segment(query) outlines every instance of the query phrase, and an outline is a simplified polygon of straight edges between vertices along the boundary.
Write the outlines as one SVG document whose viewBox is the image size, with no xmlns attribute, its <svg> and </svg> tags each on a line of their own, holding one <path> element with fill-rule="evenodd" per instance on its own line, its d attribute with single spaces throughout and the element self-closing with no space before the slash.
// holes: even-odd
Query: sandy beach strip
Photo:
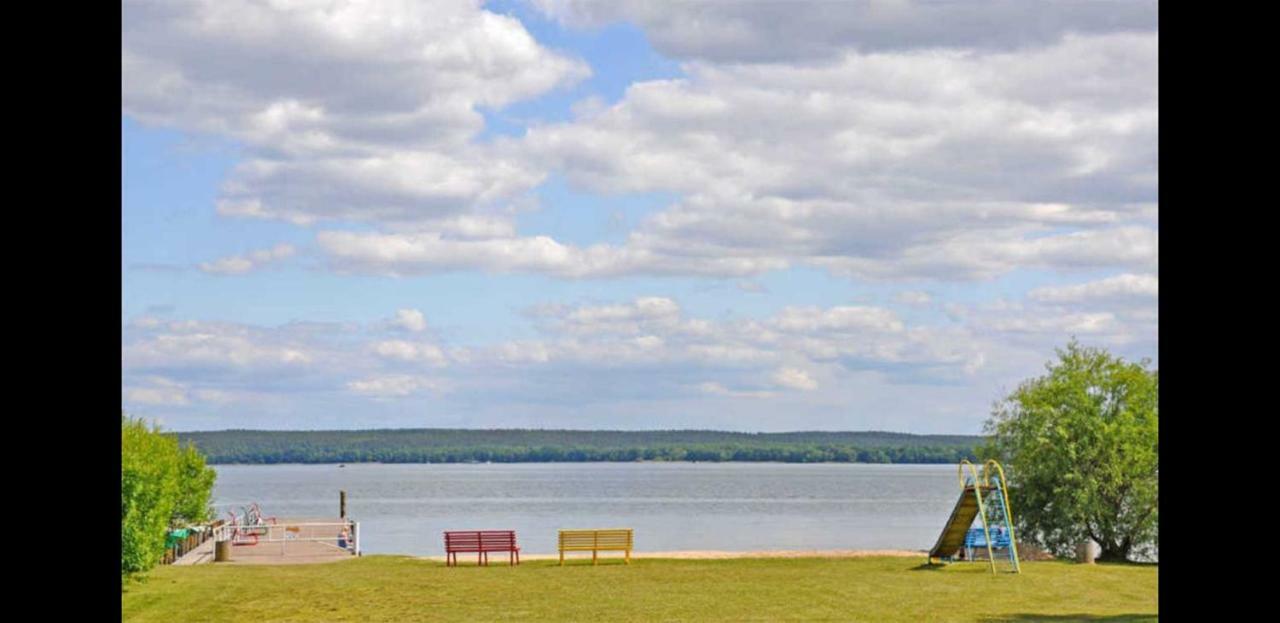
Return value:
<svg viewBox="0 0 1280 623">
<path fill-rule="evenodd" d="M 778 550 L 756 551 L 729 551 L 692 550 L 688 551 L 646 552 L 632 551 L 632 559 L 677 559 L 700 560 L 755 558 L 849 558 L 872 557 L 919 557 L 928 556 L 926 551 L 898 550 Z M 559 560 L 559 554 L 521 554 L 521 560 Z M 499 560 L 506 561 L 507 554 L 494 552 L 489 555 L 490 564 L 496 564 Z M 566 555 L 566 560 L 577 560 L 591 557 L 581 552 L 574 552 Z M 602 552 L 599 557 L 603 559 L 622 558 L 619 552 Z M 445 561 L 445 555 L 416 557 L 424 560 Z M 459 561 L 465 563 L 468 557 L 474 558 L 475 554 L 458 554 Z"/>
</svg>

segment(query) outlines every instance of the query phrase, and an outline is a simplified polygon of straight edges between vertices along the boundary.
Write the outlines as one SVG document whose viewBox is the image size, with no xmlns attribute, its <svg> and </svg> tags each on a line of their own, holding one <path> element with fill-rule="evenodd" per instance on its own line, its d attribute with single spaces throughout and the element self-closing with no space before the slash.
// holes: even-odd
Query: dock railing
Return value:
<svg viewBox="0 0 1280 623">
<path fill-rule="evenodd" d="M 290 543 L 312 542 L 347 551 L 356 556 L 361 555 L 359 522 L 351 520 L 334 522 L 298 522 L 278 521 L 274 523 L 247 525 L 225 523 L 214 530 L 214 536 L 218 542 L 230 541 L 239 546 L 265 546 L 274 547 L 278 542 L 280 554 L 284 556 Z"/>
<path fill-rule="evenodd" d="M 208 526 L 203 526 L 193 530 L 185 537 L 166 549 L 160 564 L 171 564 L 209 540 L 215 538 L 217 530 L 226 520 L 219 520 Z"/>
</svg>

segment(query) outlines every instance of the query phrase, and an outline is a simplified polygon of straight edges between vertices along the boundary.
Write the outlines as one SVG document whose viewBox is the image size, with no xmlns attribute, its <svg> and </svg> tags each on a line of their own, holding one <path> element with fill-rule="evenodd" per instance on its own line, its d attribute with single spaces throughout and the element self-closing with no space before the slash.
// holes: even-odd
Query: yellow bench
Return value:
<svg viewBox="0 0 1280 623">
<path fill-rule="evenodd" d="M 603 530 L 559 530 L 559 543 L 560 565 L 563 567 L 565 551 L 591 551 L 593 566 L 597 561 L 597 556 L 599 551 L 626 551 L 625 562 L 629 564 L 633 543 L 633 529 L 607 529 Z"/>
</svg>

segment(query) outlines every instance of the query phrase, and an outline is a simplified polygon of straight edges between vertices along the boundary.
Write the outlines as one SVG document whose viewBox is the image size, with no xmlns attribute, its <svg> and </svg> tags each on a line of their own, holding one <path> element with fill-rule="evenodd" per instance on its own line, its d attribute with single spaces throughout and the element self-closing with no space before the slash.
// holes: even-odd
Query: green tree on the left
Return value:
<svg viewBox="0 0 1280 623">
<path fill-rule="evenodd" d="M 205 458 L 192 446 L 181 447 L 175 437 L 161 433 L 158 427 L 149 427 L 144 421 L 122 414 L 122 476 L 121 565 L 122 577 L 128 577 L 152 568 L 164 554 L 166 537 L 168 529 L 204 522 L 211 516 L 210 501 L 216 472 L 205 464 Z"/>
</svg>

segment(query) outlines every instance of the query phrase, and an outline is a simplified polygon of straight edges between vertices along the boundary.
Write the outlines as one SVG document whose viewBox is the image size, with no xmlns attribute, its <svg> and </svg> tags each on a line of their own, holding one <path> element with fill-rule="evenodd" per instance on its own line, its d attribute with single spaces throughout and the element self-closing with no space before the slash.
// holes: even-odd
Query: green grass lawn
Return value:
<svg viewBox="0 0 1280 623">
<path fill-rule="evenodd" d="M 913 621 L 1156 621 L 1158 568 L 1154 566 L 1026 562 L 1022 573 L 991 576 L 985 564 L 963 563 L 934 569 L 913 558 L 839 558 L 691 560 L 639 559 L 626 567 L 616 560 L 603 560 L 597 568 L 579 561 L 559 568 L 555 561 L 529 561 L 514 569 L 494 559 L 490 567 L 445 567 L 443 563 L 395 556 L 368 556 L 338 563 L 288 566 L 201 566 L 157 568 L 143 582 L 129 584 L 122 595 L 122 620 L 140 622 L 209 621 L 295 621 L 300 622 L 381 621 Z"/>
</svg>

